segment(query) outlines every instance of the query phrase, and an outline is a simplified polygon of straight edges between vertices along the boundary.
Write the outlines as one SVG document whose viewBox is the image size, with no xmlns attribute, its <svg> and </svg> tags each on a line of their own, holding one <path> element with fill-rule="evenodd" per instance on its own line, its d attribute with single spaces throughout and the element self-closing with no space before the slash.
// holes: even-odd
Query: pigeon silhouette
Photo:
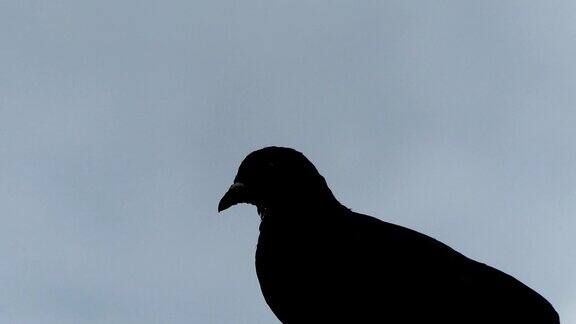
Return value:
<svg viewBox="0 0 576 324">
<path fill-rule="evenodd" d="M 278 147 L 267 147 L 250 153 L 242 162 L 232 185 L 219 202 L 219 212 L 239 203 L 254 204 L 261 218 L 256 254 L 256 272 L 264 298 L 281 323 L 516 323 L 559 323 L 558 314 L 546 299 L 510 275 L 467 257 L 435 239 L 410 229 L 352 211 L 338 202 L 325 181 L 311 162 L 302 154 L 294 149 Z"/>
</svg>

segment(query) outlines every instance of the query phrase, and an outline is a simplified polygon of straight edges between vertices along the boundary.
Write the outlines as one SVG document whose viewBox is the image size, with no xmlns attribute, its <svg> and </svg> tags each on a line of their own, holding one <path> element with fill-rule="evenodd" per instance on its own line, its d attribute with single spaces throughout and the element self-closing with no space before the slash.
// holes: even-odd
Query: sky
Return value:
<svg viewBox="0 0 576 324">
<path fill-rule="evenodd" d="M 8 0 L 0 2 L 0 281 L 0 323 L 278 323 L 261 296 L 253 264 L 259 219 L 253 206 L 239 206 L 218 215 L 217 201 L 229 186 L 244 155 L 268 145 L 288 146 L 303 152 L 317 166 L 340 201 L 351 209 L 424 232 L 470 257 L 510 273 L 551 301 L 565 323 L 576 323 L 576 64 L 576 2 L 567 0 L 533 1 L 386 1 L 141 0 L 137 1 Z"/>
</svg>

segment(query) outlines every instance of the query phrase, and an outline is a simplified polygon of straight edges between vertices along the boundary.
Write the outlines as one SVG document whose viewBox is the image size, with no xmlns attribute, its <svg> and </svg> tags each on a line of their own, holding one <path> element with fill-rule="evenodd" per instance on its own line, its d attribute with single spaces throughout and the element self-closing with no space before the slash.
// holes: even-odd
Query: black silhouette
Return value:
<svg viewBox="0 0 576 324">
<path fill-rule="evenodd" d="M 558 314 L 544 298 L 511 276 L 482 263 L 471 260 L 442 243 L 421 233 L 368 216 L 353 212 L 338 202 L 312 163 L 302 154 L 290 148 L 268 147 L 249 154 L 241 164 L 233 184 L 220 201 L 217 211 L 222 211 L 237 203 L 249 203 L 255 205 L 262 220 L 256 253 L 256 270 L 264 298 L 276 316 L 285 323 L 559 323 Z"/>
</svg>

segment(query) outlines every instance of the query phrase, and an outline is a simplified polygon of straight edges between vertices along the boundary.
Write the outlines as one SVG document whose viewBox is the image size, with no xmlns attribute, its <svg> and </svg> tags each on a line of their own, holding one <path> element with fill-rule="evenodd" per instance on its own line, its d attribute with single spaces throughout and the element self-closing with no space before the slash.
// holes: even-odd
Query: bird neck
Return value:
<svg viewBox="0 0 576 324">
<path fill-rule="evenodd" d="M 288 228 L 307 228 L 314 227 L 318 224 L 326 224 L 327 220 L 333 219 L 339 215 L 351 211 L 334 198 L 327 201 L 311 203 L 289 204 L 266 207 L 258 207 L 258 212 L 261 218 L 261 223 L 260 228 L 282 228 L 285 230 Z"/>
<path fill-rule="evenodd" d="M 281 223 L 288 224 L 293 222 L 300 225 L 314 221 L 324 219 L 341 211 L 349 210 L 338 201 L 328 186 L 324 178 L 317 173 L 314 177 L 299 183 L 311 183 L 307 186 L 289 186 L 282 193 L 274 195 L 271 199 L 262 201 L 257 205 L 258 213 L 263 221 L 268 221 L 271 223 Z"/>
</svg>

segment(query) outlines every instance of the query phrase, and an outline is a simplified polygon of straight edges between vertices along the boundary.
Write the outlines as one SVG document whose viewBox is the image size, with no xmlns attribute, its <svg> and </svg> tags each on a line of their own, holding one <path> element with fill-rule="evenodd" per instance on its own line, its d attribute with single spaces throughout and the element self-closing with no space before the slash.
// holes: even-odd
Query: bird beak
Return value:
<svg viewBox="0 0 576 324">
<path fill-rule="evenodd" d="M 244 184 L 239 182 L 234 182 L 231 186 L 221 199 L 218 205 L 218 212 L 225 210 L 234 205 L 239 203 L 248 202 L 248 193 Z"/>
</svg>

